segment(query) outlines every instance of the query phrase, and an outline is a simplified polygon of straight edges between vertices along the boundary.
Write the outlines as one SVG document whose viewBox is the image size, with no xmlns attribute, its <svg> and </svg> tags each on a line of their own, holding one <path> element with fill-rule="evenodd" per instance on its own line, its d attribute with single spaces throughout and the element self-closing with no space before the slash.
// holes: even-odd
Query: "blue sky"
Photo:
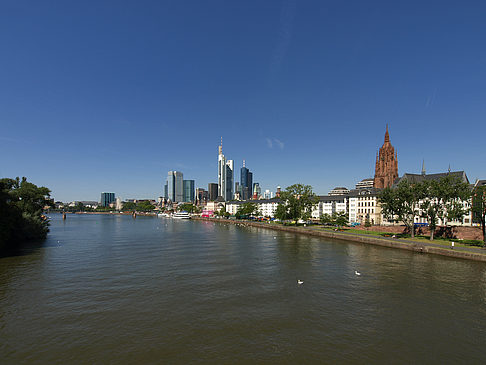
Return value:
<svg viewBox="0 0 486 365">
<path fill-rule="evenodd" d="M 0 177 L 25 176 L 34 183 L 49 187 L 55 200 L 99 200 L 101 191 L 113 191 L 123 198 L 154 198 L 161 195 L 167 170 L 182 170 L 185 179 L 195 179 L 199 188 L 217 180 L 217 152 L 221 135 L 225 157 L 235 160 L 237 181 L 243 158 L 264 190 L 297 183 L 311 184 L 316 192 L 323 195 L 336 186 L 353 187 L 358 180 L 373 176 L 376 151 L 383 142 L 385 126 L 388 122 L 391 140 L 398 152 L 399 172 L 419 172 L 424 158 L 428 173 L 464 169 L 471 181 L 486 177 L 485 147 L 486 81 L 486 3 L 479 1 L 167 1 L 24 1 L 5 0 L 0 3 Z"/>
</svg>

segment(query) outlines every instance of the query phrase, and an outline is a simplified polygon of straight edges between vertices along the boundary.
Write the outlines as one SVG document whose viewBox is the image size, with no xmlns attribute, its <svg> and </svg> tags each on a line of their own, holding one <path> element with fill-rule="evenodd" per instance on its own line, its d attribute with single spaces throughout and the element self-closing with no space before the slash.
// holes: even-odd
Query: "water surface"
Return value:
<svg viewBox="0 0 486 365">
<path fill-rule="evenodd" d="M 176 364 L 199 363 L 293 363 L 369 363 L 378 364 L 401 363 L 484 363 L 486 356 L 486 264 L 352 243 L 346 243 L 255 228 L 196 221 L 185 221 L 160 218 L 101 215 L 69 215 L 65 222 L 57 215 L 53 215 L 50 236 L 41 248 L 25 250 L 22 255 L 0 258 L 0 353 L 3 363 L 159 363 Z M 297 279 L 304 280 L 304 285 L 297 285 Z"/>
</svg>

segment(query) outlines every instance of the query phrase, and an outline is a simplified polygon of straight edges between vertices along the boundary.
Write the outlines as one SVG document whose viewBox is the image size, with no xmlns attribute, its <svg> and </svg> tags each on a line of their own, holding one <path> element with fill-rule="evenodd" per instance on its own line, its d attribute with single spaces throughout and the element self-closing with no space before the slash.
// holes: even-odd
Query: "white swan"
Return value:
<svg viewBox="0 0 486 365">
<path fill-rule="evenodd" d="M 297 283 L 300 285 L 304 283 L 302 280 L 297 280 Z"/>
<path fill-rule="evenodd" d="M 355 275 L 359 276 L 362 274 L 357 271 L 355 271 Z"/>
</svg>

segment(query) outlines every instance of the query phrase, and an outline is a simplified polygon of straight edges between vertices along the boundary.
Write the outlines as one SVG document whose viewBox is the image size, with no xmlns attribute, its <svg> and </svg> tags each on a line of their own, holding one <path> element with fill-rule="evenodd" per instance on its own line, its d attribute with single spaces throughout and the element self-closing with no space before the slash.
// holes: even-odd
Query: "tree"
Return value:
<svg viewBox="0 0 486 365">
<path fill-rule="evenodd" d="M 138 203 L 137 202 L 136 209 L 138 211 L 144 212 L 153 211 L 155 207 L 154 205 L 153 205 L 148 201 L 142 201 Z"/>
<path fill-rule="evenodd" d="M 321 224 L 325 225 L 329 225 L 333 223 L 333 221 L 332 216 L 326 213 L 320 216 L 320 220 Z"/>
<path fill-rule="evenodd" d="M 339 227 L 340 227 L 348 225 L 349 221 L 348 220 L 348 215 L 345 213 L 347 212 L 334 212 L 332 217 L 335 224 Z"/>
<path fill-rule="evenodd" d="M 196 213 L 200 212 L 200 208 L 191 203 L 184 203 L 180 205 L 177 207 L 178 211 L 185 211 L 191 213 Z"/>
<path fill-rule="evenodd" d="M 137 207 L 136 203 L 132 202 L 124 202 L 123 205 L 123 211 L 135 211 Z"/>
<path fill-rule="evenodd" d="M 427 218 L 429 224 L 430 234 L 430 240 L 433 240 L 437 225 L 440 219 L 445 226 L 448 220 L 461 220 L 468 211 L 464 206 L 464 202 L 468 200 L 471 194 L 469 185 L 456 176 L 452 175 L 448 175 L 438 180 L 433 180 L 425 181 L 421 184 L 424 190 L 424 197 L 420 207 L 422 211 L 422 216 Z"/>
<path fill-rule="evenodd" d="M 276 217 L 282 220 L 288 219 L 293 220 L 297 223 L 299 219 L 307 219 L 310 217 L 313 206 L 318 203 L 318 197 L 314 194 L 310 185 L 295 184 L 285 188 L 287 189 L 280 194 L 281 203 L 277 208 L 276 213 Z"/>
<path fill-rule="evenodd" d="M 237 219 L 245 218 L 250 216 L 257 215 L 258 215 L 258 209 L 257 204 L 250 202 L 246 202 L 241 205 L 235 215 Z"/>
<path fill-rule="evenodd" d="M 43 211 L 46 206 L 53 206 L 53 202 L 50 198 L 50 190 L 45 187 L 39 187 L 32 183 L 28 182 L 24 176 L 21 181 L 18 177 L 14 179 L 5 178 L 0 180 L 0 249 L 10 247 L 23 241 L 39 239 L 45 238 L 49 230 L 49 223 L 47 219 L 43 214 Z"/>
<path fill-rule="evenodd" d="M 419 202 L 424 196 L 423 184 L 412 184 L 407 180 L 402 180 L 396 188 L 386 188 L 380 193 L 379 198 L 383 215 L 389 220 L 395 220 L 402 221 L 411 233 L 411 237 L 414 238 L 415 234 L 414 225 L 415 217 L 419 215 Z"/>
<path fill-rule="evenodd" d="M 475 187 L 472 193 L 472 206 L 473 220 L 480 223 L 482 231 L 483 237 L 483 245 L 486 245 L 486 185 L 482 185 L 484 186 Z"/>
</svg>

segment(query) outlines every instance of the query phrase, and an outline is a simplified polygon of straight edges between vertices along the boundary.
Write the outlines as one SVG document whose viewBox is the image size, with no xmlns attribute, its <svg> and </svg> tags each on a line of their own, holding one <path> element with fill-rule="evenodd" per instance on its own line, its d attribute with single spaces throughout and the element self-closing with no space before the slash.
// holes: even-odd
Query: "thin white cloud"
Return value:
<svg viewBox="0 0 486 365">
<path fill-rule="evenodd" d="M 285 143 L 280 140 L 276 138 L 265 137 L 266 140 L 268 148 L 272 149 L 275 145 L 276 146 L 282 150 L 284 149 Z"/>
<path fill-rule="evenodd" d="M 273 53 L 271 68 L 272 72 L 274 73 L 278 72 L 283 61 L 286 55 L 291 41 L 292 35 L 293 24 L 295 15 L 296 1 L 294 0 L 286 0 L 283 5 L 280 16 L 280 25 L 279 38 L 276 46 Z"/>
<path fill-rule="evenodd" d="M 437 88 L 435 88 L 432 94 L 433 95 L 428 96 L 427 100 L 426 101 L 425 107 L 427 108 L 433 104 L 435 100 L 437 92 Z"/>
<path fill-rule="evenodd" d="M 279 148 L 283 150 L 284 148 L 284 142 L 281 141 L 275 138 L 274 137 L 274 141 L 279 147 Z"/>
</svg>

